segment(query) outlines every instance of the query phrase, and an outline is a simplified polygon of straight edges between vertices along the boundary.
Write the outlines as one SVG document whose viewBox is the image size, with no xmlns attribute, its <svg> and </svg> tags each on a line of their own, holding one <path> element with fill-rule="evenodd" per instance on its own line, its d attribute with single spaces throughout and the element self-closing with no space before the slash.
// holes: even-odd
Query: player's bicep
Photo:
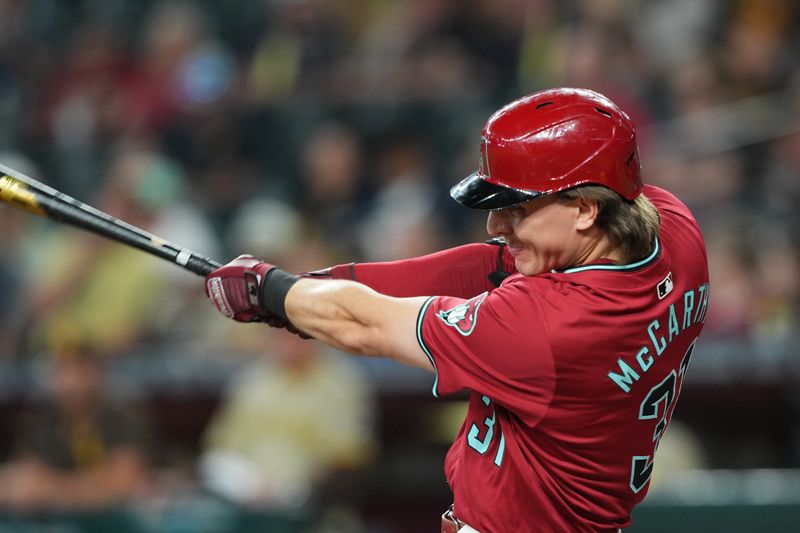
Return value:
<svg viewBox="0 0 800 533">
<path fill-rule="evenodd" d="M 383 355 L 402 363 L 433 371 L 432 364 L 417 340 L 417 325 L 420 312 L 427 299 L 426 297 L 398 298 L 388 297 L 384 295 L 378 295 L 381 311 L 376 317 L 377 321 L 373 331 L 375 336 L 374 341 L 378 346 Z"/>
</svg>

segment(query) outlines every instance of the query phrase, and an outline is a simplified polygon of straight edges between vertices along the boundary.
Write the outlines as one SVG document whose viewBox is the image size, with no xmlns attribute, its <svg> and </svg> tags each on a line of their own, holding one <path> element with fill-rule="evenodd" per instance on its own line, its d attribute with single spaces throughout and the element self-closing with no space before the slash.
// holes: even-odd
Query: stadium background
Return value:
<svg viewBox="0 0 800 533">
<path fill-rule="evenodd" d="M 671 189 L 693 209 L 707 238 L 713 295 L 705 329 L 671 427 L 659 452 L 661 464 L 646 504 L 634 514 L 634 531 L 795 531 L 800 517 L 800 312 L 800 63 L 800 6 L 792 0 L 549 1 L 545 0 L 242 0 L 182 2 L 131 0 L 0 0 L 0 161 L 169 239 L 224 261 L 246 250 L 299 272 L 346 260 L 393 260 L 483 238 L 483 218 L 459 209 L 448 197 L 447 188 L 477 164 L 478 133 L 493 110 L 518 96 L 552 86 L 580 86 L 603 92 L 629 111 L 639 125 L 644 180 Z M 44 523 L 101 531 L 121 514 L 136 531 L 246 531 L 270 521 L 272 530 L 288 530 L 312 515 L 319 531 L 433 531 L 449 497 L 440 466 L 462 405 L 459 398 L 437 403 L 430 396 L 428 375 L 372 359 L 356 362 L 365 396 L 366 442 L 354 442 L 345 482 L 311 483 L 312 498 L 238 506 L 210 491 L 201 467 L 208 443 L 208 426 L 244 368 L 281 350 L 305 350 L 252 326 L 223 324 L 204 300 L 199 279 L 147 256 L 123 255 L 94 239 L 0 206 L 0 460 L 13 460 L 21 415 L 35 399 L 48 395 L 48 369 L 63 352 L 78 348 L 101 359 L 109 388 L 130 391 L 144 406 L 156 441 L 149 486 L 122 507 L 76 516 L 25 516 L 9 510 L 0 530 L 33 531 Z"/>
</svg>

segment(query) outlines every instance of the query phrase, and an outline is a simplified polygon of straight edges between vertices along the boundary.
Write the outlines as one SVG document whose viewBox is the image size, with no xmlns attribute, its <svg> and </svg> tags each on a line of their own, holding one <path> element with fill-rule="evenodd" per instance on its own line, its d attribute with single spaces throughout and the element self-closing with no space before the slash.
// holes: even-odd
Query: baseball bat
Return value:
<svg viewBox="0 0 800 533">
<path fill-rule="evenodd" d="M 222 265 L 195 252 L 173 244 L 144 230 L 79 201 L 61 192 L 4 165 L 0 164 L 0 201 L 44 217 L 78 227 L 170 261 L 185 269 L 201 276 L 205 276 Z"/>
</svg>

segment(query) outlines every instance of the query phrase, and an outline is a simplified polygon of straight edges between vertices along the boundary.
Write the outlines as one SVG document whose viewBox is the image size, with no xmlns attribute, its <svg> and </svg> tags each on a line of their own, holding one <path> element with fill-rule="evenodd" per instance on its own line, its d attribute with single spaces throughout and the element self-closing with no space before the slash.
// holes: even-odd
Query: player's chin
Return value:
<svg viewBox="0 0 800 533">
<path fill-rule="evenodd" d="M 526 276 L 533 276 L 544 272 L 543 266 L 536 261 L 528 259 L 527 260 L 522 257 L 515 257 L 515 265 L 517 272 Z"/>
</svg>

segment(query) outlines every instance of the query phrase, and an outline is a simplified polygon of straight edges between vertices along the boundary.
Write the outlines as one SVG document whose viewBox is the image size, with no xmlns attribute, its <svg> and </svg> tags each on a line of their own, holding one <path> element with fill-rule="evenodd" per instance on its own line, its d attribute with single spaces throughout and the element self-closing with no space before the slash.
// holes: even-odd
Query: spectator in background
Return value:
<svg viewBox="0 0 800 533">
<path fill-rule="evenodd" d="M 278 335 L 262 330 L 262 351 L 243 367 L 231 381 L 205 435 L 200 467 L 205 486 L 213 492 L 251 509 L 290 510 L 309 504 L 352 504 L 354 495 L 340 492 L 350 485 L 347 479 L 372 461 L 375 445 L 373 427 L 373 402 L 372 391 L 357 364 L 342 355 L 294 336 Z"/>
<path fill-rule="evenodd" d="M 785 45 L 796 30 L 792 24 L 797 21 L 798 8 L 796 2 L 781 0 L 767 2 L 751 0 L 743 0 L 734 4 L 730 9 L 730 16 L 721 34 L 722 42 L 717 59 L 725 78 L 727 93 L 734 98 L 743 98 L 773 91 L 782 87 L 796 62 L 793 55 Z"/>
<path fill-rule="evenodd" d="M 773 143 L 767 156 L 765 171 L 761 181 L 754 192 L 760 200 L 761 206 L 761 211 L 767 225 L 778 225 L 784 228 L 789 233 L 790 241 L 796 243 L 800 243 L 800 210 L 796 209 L 800 202 L 800 130 Z M 800 76 L 798 76 L 796 96 L 797 100 L 794 116 L 800 116 Z"/>
<path fill-rule="evenodd" d="M 23 309 L 29 324 L 27 347 L 34 352 L 46 349 L 53 339 L 68 334 L 76 336 L 106 355 L 118 354 L 129 348 L 134 342 L 146 340 L 162 327 L 166 312 L 159 298 L 169 286 L 163 276 L 157 275 L 159 264 L 154 258 L 126 246 L 69 228 L 61 228 L 47 233 L 40 242 L 39 259 L 34 268 L 25 273 L 27 309 Z M 152 228 L 164 207 L 171 205 L 180 197 L 182 184 L 180 170 L 174 163 L 148 148 L 140 146 L 123 146 L 110 165 L 109 177 L 102 190 L 97 204 L 100 209 L 146 230 Z"/>
<path fill-rule="evenodd" d="M 213 36 L 214 28 L 207 19 L 207 12 L 194 3 L 183 1 L 155 2 L 141 29 L 143 37 L 138 54 L 135 77 L 128 82 L 134 123 L 138 131 L 158 134 L 168 130 L 183 112 L 190 111 L 216 101 L 225 94 L 231 83 L 231 66 L 227 51 Z"/>
<path fill-rule="evenodd" d="M 299 168 L 299 189 L 294 192 L 300 196 L 301 211 L 307 216 L 314 219 L 318 224 L 322 239 L 336 253 L 352 253 L 357 244 L 356 228 L 363 211 L 363 187 L 365 158 L 361 139 L 356 132 L 343 124 L 333 122 L 320 125 L 311 132 L 303 146 Z"/>
<path fill-rule="evenodd" d="M 754 325 L 757 306 L 753 303 L 759 301 L 758 287 L 751 282 L 754 276 L 749 252 L 731 232 L 730 226 L 706 232 L 710 277 L 714 282 L 714 297 L 709 306 L 706 335 L 719 342 L 746 343 L 750 337 Z"/>
<path fill-rule="evenodd" d="M 413 137 L 391 136 L 377 152 L 376 176 L 380 186 L 369 211 L 360 222 L 358 230 L 361 257 L 370 261 L 383 261 L 423 255 L 437 250 L 442 236 L 437 230 L 441 225 L 436 223 L 436 209 L 437 193 L 433 185 L 431 163 L 422 141 Z"/>
<path fill-rule="evenodd" d="M 12 460 L 0 469 L 0 505 L 8 511 L 25 513 L 42 512 L 78 512 L 103 510 L 130 502 L 146 489 L 149 477 L 150 431 L 146 414 L 129 400 L 111 395 L 107 389 L 101 355 L 86 346 L 70 345 L 57 349 L 48 375 L 47 396 L 29 413 L 23 417 Z"/>
<path fill-rule="evenodd" d="M 264 26 L 246 68 L 244 97 L 252 104 L 259 106 L 284 105 L 292 101 L 316 101 L 324 98 L 331 88 L 331 69 L 337 64 L 347 46 L 348 17 L 353 17 L 353 10 L 333 2 L 300 2 L 264 2 L 262 13 Z"/>
<path fill-rule="evenodd" d="M 18 268 L 21 257 L 21 236 L 28 222 L 29 217 L 25 214 L 3 205 L 0 208 L 0 225 L 3 229 L 4 235 L 3 251 L 0 255 L 0 307 L 0 359 L 16 358 L 18 348 L 17 337 L 19 324 L 17 317 L 18 295 L 21 277 Z"/>
<path fill-rule="evenodd" d="M 795 348 L 800 340 L 800 259 L 800 255 L 796 249 L 791 246 L 790 237 L 786 231 L 776 231 L 774 226 L 760 224 L 753 237 L 758 243 L 758 253 L 754 260 L 753 277 L 759 299 L 750 304 L 754 306 L 753 349 L 757 359 L 765 361 L 772 367 L 781 371 L 787 366 L 797 369 L 798 363 L 795 359 Z"/>
<path fill-rule="evenodd" d="M 375 401 L 370 384 L 357 362 L 328 348 L 294 336 L 277 335 L 267 327 L 241 335 L 243 326 L 234 324 L 230 331 L 234 348 L 250 357 L 228 384 L 221 403 L 205 432 L 199 467 L 204 485 L 213 492 L 249 509 L 265 509 L 281 512 L 307 505 L 335 506 L 343 511 L 356 497 L 351 482 L 373 457 L 376 446 L 374 431 Z M 304 270 L 318 267 L 326 262 L 319 244 L 304 237 L 303 221 L 298 212 L 276 200 L 261 198 L 244 205 L 234 221 L 228 239 L 238 246 L 250 246 L 264 253 L 271 253 Z"/>
<path fill-rule="evenodd" d="M 36 259 L 38 243 L 31 235 L 41 235 L 48 222 L 0 202 L 0 359 L 11 359 L 18 363 L 24 361 L 26 354 L 24 347 L 25 303 L 27 299 L 24 289 L 25 282 Z M 0 163 L 39 180 L 39 169 L 30 159 L 15 151 L 0 152 Z"/>
<path fill-rule="evenodd" d="M 101 186 L 103 157 L 116 138 L 130 128 L 137 118 L 131 104 L 128 88 L 130 74 L 120 33 L 108 25 L 86 20 L 69 38 L 65 59 L 45 88 L 45 100 L 41 113 L 41 125 L 53 146 L 56 163 L 60 171 L 61 185 L 68 185 L 73 196 L 83 198 Z"/>
</svg>

